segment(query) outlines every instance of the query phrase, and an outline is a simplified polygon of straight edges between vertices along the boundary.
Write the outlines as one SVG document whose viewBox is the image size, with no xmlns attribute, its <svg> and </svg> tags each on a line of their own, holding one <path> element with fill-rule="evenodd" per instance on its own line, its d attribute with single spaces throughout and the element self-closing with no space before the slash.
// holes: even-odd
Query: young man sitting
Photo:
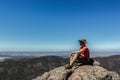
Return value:
<svg viewBox="0 0 120 80">
<path fill-rule="evenodd" d="M 88 64 L 90 59 L 90 53 L 88 47 L 86 46 L 86 42 L 87 43 L 85 39 L 81 39 L 80 38 L 79 43 L 81 47 L 79 50 L 74 52 L 70 54 L 70 64 L 69 64 L 65 66 L 67 70 L 68 69 L 72 68 L 73 64 L 77 61 L 78 61 L 83 64 Z M 72 56 L 73 56 L 73 57 L 72 58 Z"/>
</svg>

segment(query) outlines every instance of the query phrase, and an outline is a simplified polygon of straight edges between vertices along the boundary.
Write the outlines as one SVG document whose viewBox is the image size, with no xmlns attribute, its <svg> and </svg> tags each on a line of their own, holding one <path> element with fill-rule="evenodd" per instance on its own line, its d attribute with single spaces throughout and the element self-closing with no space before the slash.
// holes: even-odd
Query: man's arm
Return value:
<svg viewBox="0 0 120 80">
<path fill-rule="evenodd" d="M 86 48 L 83 48 L 75 52 L 75 54 L 80 54 L 86 50 Z"/>
<path fill-rule="evenodd" d="M 79 54 L 85 51 L 87 48 L 85 48 L 87 47 L 83 48 L 77 51 L 70 53 L 70 57 L 71 56 L 74 54 Z"/>
</svg>

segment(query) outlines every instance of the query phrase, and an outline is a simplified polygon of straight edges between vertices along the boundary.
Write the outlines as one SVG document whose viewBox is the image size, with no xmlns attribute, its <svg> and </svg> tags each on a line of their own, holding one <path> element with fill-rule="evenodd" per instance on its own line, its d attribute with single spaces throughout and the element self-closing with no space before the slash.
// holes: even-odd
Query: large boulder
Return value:
<svg viewBox="0 0 120 80">
<path fill-rule="evenodd" d="M 65 69 L 65 67 L 63 66 L 56 68 L 48 72 L 46 72 L 41 76 L 39 76 L 36 78 L 32 80 L 120 80 L 120 75 L 119 75 L 115 72 L 109 71 L 103 68 L 104 67 L 97 66 L 85 65 L 83 66 L 77 66 L 76 68 L 76 66 L 71 69 Z"/>
<path fill-rule="evenodd" d="M 108 71 L 102 67 L 98 66 L 82 66 L 74 70 L 74 72 L 72 72 L 71 76 L 67 79 L 69 80 L 120 80 L 120 77 L 117 73 Z"/>
<path fill-rule="evenodd" d="M 38 77 L 32 80 L 67 80 L 67 78 L 71 75 L 72 71 L 71 69 L 65 69 L 65 67 L 60 67 L 58 68 L 57 68 L 48 72 L 45 72 L 43 75 Z"/>
</svg>

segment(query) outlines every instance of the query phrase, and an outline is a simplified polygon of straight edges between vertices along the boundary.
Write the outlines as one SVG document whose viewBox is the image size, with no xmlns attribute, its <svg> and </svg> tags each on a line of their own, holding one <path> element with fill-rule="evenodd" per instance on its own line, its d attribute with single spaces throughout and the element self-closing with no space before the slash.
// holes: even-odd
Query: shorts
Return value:
<svg viewBox="0 0 120 80">
<path fill-rule="evenodd" d="M 78 57 L 76 61 L 78 63 L 89 64 L 89 61 L 85 58 L 80 55 L 78 55 Z"/>
</svg>

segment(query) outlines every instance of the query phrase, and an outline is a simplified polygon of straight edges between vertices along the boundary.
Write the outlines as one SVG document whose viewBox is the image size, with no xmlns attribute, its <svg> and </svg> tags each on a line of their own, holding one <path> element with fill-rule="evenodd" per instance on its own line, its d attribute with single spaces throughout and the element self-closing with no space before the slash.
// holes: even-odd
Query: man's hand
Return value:
<svg viewBox="0 0 120 80">
<path fill-rule="evenodd" d="M 69 54 L 71 55 L 69 56 L 71 56 L 76 53 L 74 52 L 73 52 Z"/>
</svg>

